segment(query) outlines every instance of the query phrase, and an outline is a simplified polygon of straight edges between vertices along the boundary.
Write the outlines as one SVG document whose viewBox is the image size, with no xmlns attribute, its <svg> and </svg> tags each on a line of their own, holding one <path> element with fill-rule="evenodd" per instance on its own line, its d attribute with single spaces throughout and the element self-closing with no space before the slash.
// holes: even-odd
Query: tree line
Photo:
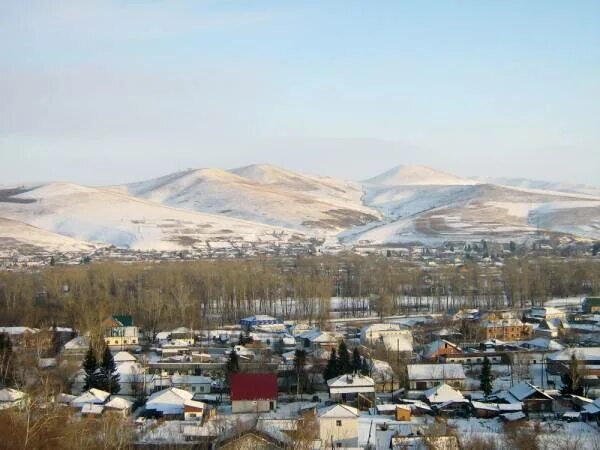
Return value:
<svg viewBox="0 0 600 450">
<path fill-rule="evenodd" d="M 464 307 L 492 308 L 543 305 L 547 299 L 600 293 L 600 261 L 596 259 L 526 258 L 505 259 L 503 266 L 477 264 L 425 266 L 380 256 L 362 257 L 351 255 L 278 259 L 228 260 L 167 263 L 94 263 L 84 266 L 53 266 L 36 271 L 0 272 L 0 325 L 50 326 L 55 323 L 81 330 L 91 330 L 113 313 L 131 314 L 138 325 L 149 331 L 179 326 L 198 328 L 235 322 L 245 316 L 258 313 L 322 323 L 334 314 L 351 316 L 370 313 L 382 316 L 414 312 L 449 312 Z M 333 296 L 338 297 L 335 303 L 330 302 Z"/>
</svg>

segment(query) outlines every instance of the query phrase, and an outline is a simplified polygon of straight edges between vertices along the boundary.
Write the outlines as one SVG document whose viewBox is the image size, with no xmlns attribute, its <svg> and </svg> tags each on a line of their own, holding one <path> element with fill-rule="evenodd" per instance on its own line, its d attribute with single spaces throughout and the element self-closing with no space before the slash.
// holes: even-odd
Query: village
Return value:
<svg viewBox="0 0 600 450">
<path fill-rule="evenodd" d="M 550 300 L 543 306 L 524 310 L 463 308 L 454 313 L 417 314 L 379 318 L 335 318 L 319 324 L 259 314 L 197 330 L 183 325 L 174 329 L 148 330 L 138 327 L 134 316 L 117 314 L 103 319 L 93 331 L 54 326 L 47 329 L 20 326 L 0 328 L 0 414 L 26 414 L 36 405 L 39 415 L 56 408 L 66 411 L 71 420 L 91 422 L 118 419 L 131 445 L 141 448 L 331 448 L 412 449 L 507 448 L 597 448 L 600 425 L 600 296 Z"/>
</svg>

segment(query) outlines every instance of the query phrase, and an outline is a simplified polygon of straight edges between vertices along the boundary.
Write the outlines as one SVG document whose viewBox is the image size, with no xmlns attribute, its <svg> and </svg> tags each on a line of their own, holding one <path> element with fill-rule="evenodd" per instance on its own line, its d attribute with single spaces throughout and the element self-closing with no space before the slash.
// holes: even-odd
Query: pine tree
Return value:
<svg viewBox="0 0 600 450">
<path fill-rule="evenodd" d="M 576 358 L 575 354 L 573 354 L 569 363 L 569 367 L 567 371 L 561 376 L 561 380 L 563 385 L 560 391 L 562 395 L 583 395 L 583 387 L 581 381 L 581 372 L 579 363 Z"/>
<path fill-rule="evenodd" d="M 236 352 L 235 349 L 232 348 L 231 352 L 229 356 L 229 360 L 227 361 L 226 368 L 227 379 L 229 380 L 231 375 L 240 371 L 239 362 L 239 357 Z"/>
<path fill-rule="evenodd" d="M 353 350 L 352 357 L 352 368 L 353 372 L 358 373 L 361 371 L 362 363 L 362 359 L 357 347 L 356 346 Z"/>
<path fill-rule="evenodd" d="M 344 340 L 342 340 L 339 345 L 338 350 L 338 374 L 344 374 L 352 372 L 352 363 L 351 363 L 348 350 Z"/>
<path fill-rule="evenodd" d="M 330 352 L 330 357 L 324 371 L 324 377 L 325 381 L 326 381 L 335 377 L 339 374 L 337 353 L 335 349 L 332 349 L 331 354 Z"/>
<path fill-rule="evenodd" d="M 83 364 L 83 369 L 85 372 L 85 377 L 84 390 L 100 387 L 100 383 L 98 371 L 98 364 L 96 356 L 93 348 L 90 342 L 90 345 L 84 359 Z"/>
<path fill-rule="evenodd" d="M 369 362 L 366 358 L 363 358 L 360 371 L 362 375 L 366 376 L 370 376 L 371 374 L 371 366 Z"/>
<path fill-rule="evenodd" d="M 482 369 L 480 377 L 480 387 L 486 396 L 490 395 L 492 391 L 492 381 L 491 368 L 491 364 L 490 360 L 485 356 L 483 362 Z"/>
<path fill-rule="evenodd" d="M 108 346 L 105 345 L 101 363 L 99 367 L 100 371 L 100 379 L 101 389 L 112 394 L 117 394 L 120 390 L 120 376 L 117 371 L 116 364 Z"/>
</svg>

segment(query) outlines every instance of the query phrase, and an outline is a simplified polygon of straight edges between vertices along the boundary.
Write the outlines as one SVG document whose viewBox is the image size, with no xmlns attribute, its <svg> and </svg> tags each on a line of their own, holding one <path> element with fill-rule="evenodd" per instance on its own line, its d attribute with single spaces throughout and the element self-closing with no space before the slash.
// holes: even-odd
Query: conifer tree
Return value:
<svg viewBox="0 0 600 450">
<path fill-rule="evenodd" d="M 355 347 L 352 354 L 352 368 L 353 372 L 359 373 L 361 371 L 362 365 L 362 359 L 357 347 Z"/>
<path fill-rule="evenodd" d="M 324 377 L 325 381 L 335 377 L 339 374 L 337 353 L 335 349 L 331 349 L 330 357 L 324 371 Z"/>
<path fill-rule="evenodd" d="M 85 377 L 84 390 L 100 387 L 100 381 L 98 371 L 98 364 L 94 349 L 93 348 L 91 342 L 84 359 L 83 364 L 83 369 L 85 372 Z"/>
<path fill-rule="evenodd" d="M 228 382 L 229 380 L 231 375 L 240 371 L 239 362 L 239 357 L 236 352 L 235 349 L 232 348 L 229 358 L 226 365 L 226 371 Z"/>
<path fill-rule="evenodd" d="M 344 340 L 342 340 L 339 345 L 338 350 L 338 362 L 337 366 L 338 370 L 338 374 L 344 374 L 352 372 L 352 363 L 351 363 L 348 350 Z"/>
<path fill-rule="evenodd" d="M 492 391 L 491 361 L 486 357 L 484 357 L 480 379 L 480 387 L 486 396 L 490 395 Z"/>
<path fill-rule="evenodd" d="M 99 367 L 100 371 L 100 379 L 101 389 L 112 394 L 117 394 L 120 390 L 120 375 L 118 374 L 115 362 L 109 347 L 105 345 L 101 363 Z"/>
<path fill-rule="evenodd" d="M 369 362 L 366 358 L 363 358 L 360 371 L 362 375 L 366 376 L 370 376 L 371 374 L 371 366 Z"/>
</svg>

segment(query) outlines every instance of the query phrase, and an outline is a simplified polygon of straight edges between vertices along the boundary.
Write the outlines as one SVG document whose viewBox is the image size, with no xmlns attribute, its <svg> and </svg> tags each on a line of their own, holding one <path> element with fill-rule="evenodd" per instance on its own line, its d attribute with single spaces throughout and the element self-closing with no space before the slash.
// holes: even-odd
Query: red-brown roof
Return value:
<svg viewBox="0 0 600 450">
<path fill-rule="evenodd" d="M 230 379 L 231 387 L 231 401 L 242 400 L 272 400 L 277 399 L 277 375 L 269 373 L 237 373 L 231 375 Z"/>
</svg>

